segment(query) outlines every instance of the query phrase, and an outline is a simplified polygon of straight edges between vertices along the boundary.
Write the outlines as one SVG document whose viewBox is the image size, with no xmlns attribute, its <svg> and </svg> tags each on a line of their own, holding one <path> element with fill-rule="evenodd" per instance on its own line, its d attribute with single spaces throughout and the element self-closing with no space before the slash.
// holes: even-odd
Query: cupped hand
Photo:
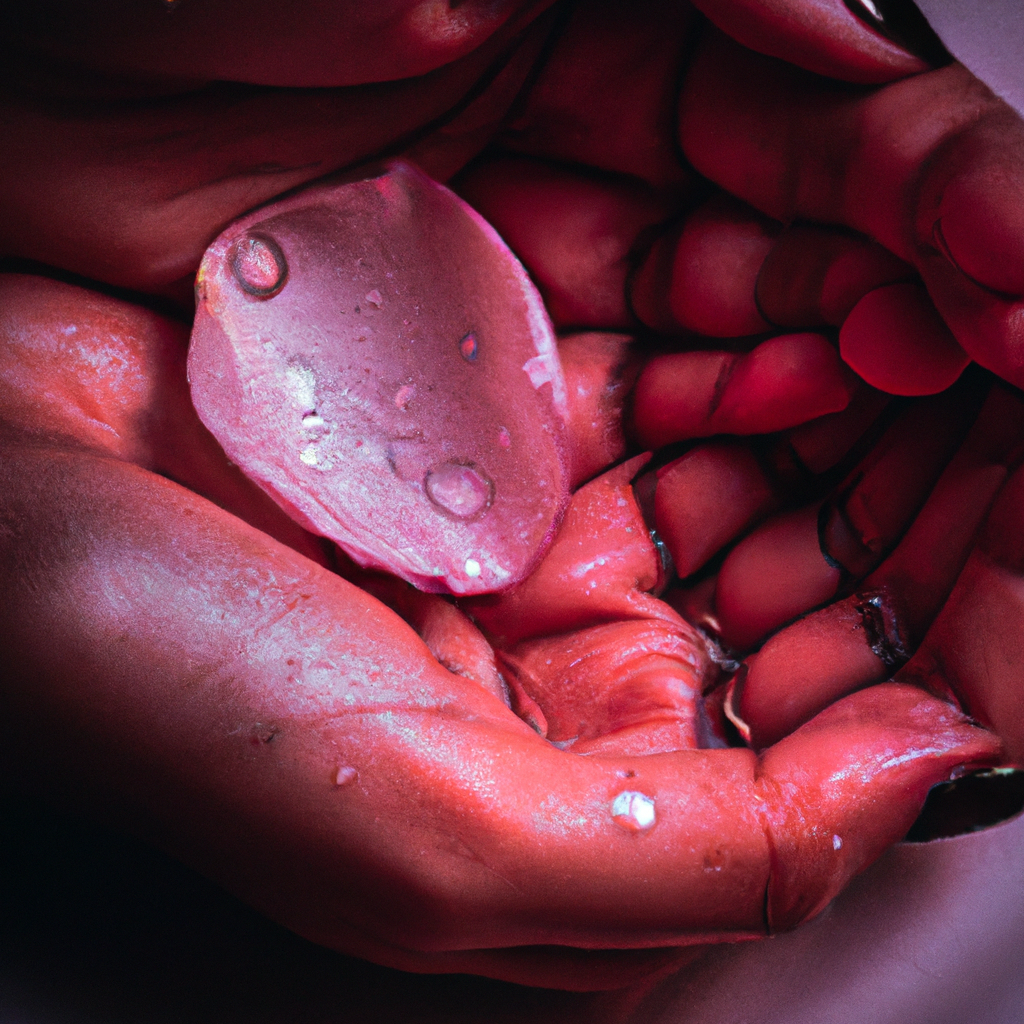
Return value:
<svg viewBox="0 0 1024 1024">
<path fill-rule="evenodd" d="M 330 945 L 411 970 L 468 970 L 542 984 L 615 985 L 676 955 L 661 949 L 783 928 L 819 910 L 847 878 L 903 834 L 929 786 L 959 767 L 998 759 L 997 743 L 941 702 L 912 687 L 884 686 L 845 698 L 758 758 L 747 749 L 577 756 L 545 742 L 484 679 L 450 673 L 395 613 L 329 571 L 330 556 L 231 471 L 195 420 L 183 389 L 180 329 L 57 285 L 19 284 L 8 290 L 9 339 L 7 372 L 5 522 L 19 543 L 5 546 L 11 658 L 10 703 L 24 723 L 7 749 L 38 769 L 34 786 L 72 796 L 152 837 L 297 931 Z M 759 334 L 797 307 L 800 331 L 741 354 L 727 345 L 699 359 L 679 402 L 702 423 L 683 436 L 779 430 L 851 407 L 859 386 L 818 330 L 881 286 L 945 282 L 940 311 L 969 353 L 1013 379 L 1013 302 L 991 290 L 1011 291 L 956 227 L 992 198 L 973 175 L 1008 158 L 1015 134 L 995 100 L 957 68 L 924 73 L 884 87 L 830 85 L 731 43 L 678 5 L 651 3 L 622 16 L 605 4 L 582 5 L 568 21 L 513 19 L 474 51 L 472 30 L 410 67 L 425 77 L 373 87 L 273 76 L 242 89 L 197 80 L 231 75 L 215 62 L 167 69 L 141 89 L 131 60 L 107 81 L 82 71 L 94 93 L 68 101 L 68 82 L 52 74 L 73 46 L 43 54 L 37 90 L 13 90 L 4 186 L 10 207 L 3 252 L 151 294 L 185 296 L 203 249 L 227 222 L 287 189 L 370 158 L 405 149 L 441 178 L 454 173 L 495 135 L 546 42 L 562 35 L 500 144 L 518 152 L 471 168 L 459 186 L 510 237 L 517 210 L 566 214 L 521 219 L 524 239 L 512 238 L 563 327 L 651 326 L 711 335 Z M 934 97 L 935 123 L 1004 125 L 992 135 L 921 130 L 902 161 L 879 162 L 878 211 L 864 185 L 883 144 L 870 115 L 919 125 L 922 97 Z M 752 278 L 730 277 L 724 298 L 691 275 L 675 289 L 675 252 L 716 245 L 722 223 Z M 900 202 L 923 165 L 950 169 L 940 183 L 953 204 L 929 250 L 908 233 L 938 200 L 938 175 L 909 213 Z M 853 79 L 875 82 L 921 71 L 919 64 L 854 32 L 850 63 L 884 68 Z M 803 290 L 763 266 L 782 241 L 826 277 L 838 262 L 838 285 Z M 617 79 L 592 75 L 587 51 L 618 54 Z M 826 222 L 825 239 L 794 237 L 793 217 Z M 675 75 L 696 42 L 683 88 L 677 137 Z M 762 134 L 765 108 L 789 119 L 790 131 Z M 685 244 L 649 245 L 677 217 Z M 539 171 L 488 183 L 513 158 Z M 795 105 L 808 88 L 817 98 L 804 121 Z M 748 7 L 740 23 L 757 25 L 768 8 Z M 737 389 L 727 404 L 716 401 L 724 378 Z M 676 140 L 705 180 L 676 159 Z M 751 206 L 719 194 L 707 200 L 708 180 Z M 828 127 L 821 152 L 806 141 Z M 611 92 L 613 117 L 594 101 Z M 394 77 L 387 66 L 360 81 Z"/>
<path fill-rule="evenodd" d="M 5 702 L 17 727 L 5 748 L 6 767 L 25 789 L 89 808 L 155 841 L 299 933 L 332 947 L 405 969 L 478 972 L 547 986 L 614 987 L 673 960 L 677 947 L 753 936 L 794 923 L 821 909 L 848 878 L 906 830 L 929 786 L 964 764 L 989 764 L 999 756 L 996 738 L 916 688 L 894 686 L 853 696 L 759 758 L 748 750 L 679 750 L 646 757 L 606 750 L 584 757 L 557 748 L 510 710 L 494 677 L 448 671 L 397 614 L 323 565 L 327 553 L 266 504 L 225 464 L 206 476 L 219 454 L 199 423 L 183 389 L 183 329 L 144 310 L 45 279 L 14 276 L 3 281 L 4 523 Z M 440 642 L 475 631 L 457 615 Z M 265 520 L 257 530 L 213 502 Z M 676 676 L 701 664 L 694 647 Z"/>
</svg>

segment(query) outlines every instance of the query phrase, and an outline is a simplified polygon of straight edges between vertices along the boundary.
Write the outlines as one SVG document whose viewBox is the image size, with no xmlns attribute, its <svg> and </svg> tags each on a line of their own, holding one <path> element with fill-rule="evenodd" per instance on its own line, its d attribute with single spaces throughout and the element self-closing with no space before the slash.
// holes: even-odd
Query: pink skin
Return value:
<svg viewBox="0 0 1024 1024">
<path fill-rule="evenodd" d="M 205 438 L 177 388 L 170 417 L 161 421 L 150 368 L 173 327 L 137 328 L 139 413 L 119 419 L 120 403 L 69 401 L 82 360 L 35 357 L 39 376 L 25 375 L 21 348 L 7 347 L 5 501 L 20 538 L 3 563 L 12 595 L 10 701 L 22 726 L 7 751 L 38 767 L 38 788 L 72 795 L 154 838 L 308 936 L 389 963 L 420 970 L 471 970 L 545 984 L 613 985 L 666 962 L 664 952 L 472 951 L 504 944 L 653 947 L 762 932 L 766 879 L 771 927 L 786 926 L 820 909 L 841 884 L 905 829 L 929 784 L 961 763 L 986 763 L 1000 756 L 993 740 L 917 689 L 889 685 L 845 698 L 756 761 L 751 751 L 689 751 L 643 759 L 630 784 L 657 790 L 659 847 L 597 816 L 581 832 L 537 831 L 538 794 L 572 793 L 606 810 L 619 785 L 622 757 L 575 757 L 548 746 L 477 679 L 445 670 L 398 617 L 318 564 L 325 552 L 221 463 L 229 488 L 163 456 L 173 437 Z M 287 189 L 390 149 L 410 148 L 441 177 L 454 172 L 497 132 L 529 70 L 508 53 L 537 53 L 553 23 L 541 16 L 519 41 L 524 16 L 463 57 L 475 31 L 440 33 L 402 73 L 433 71 L 422 80 L 353 91 L 196 90 L 197 79 L 231 77 L 233 48 L 186 39 L 158 80 L 143 83 L 157 30 L 141 23 L 130 39 L 107 37 L 119 74 L 84 97 L 90 116 L 65 114 L 60 95 L 78 87 L 38 60 L 39 96 L 10 98 L 11 134 L 0 171 L 12 215 L 6 222 L 3 251 L 182 300 L 203 249 L 233 219 Z M 972 356 L 1016 380 L 1015 301 L 1016 282 L 1006 274 L 1023 236 L 993 212 L 1020 206 L 1012 174 L 994 189 L 988 169 L 1013 165 L 1021 129 L 998 103 L 955 67 L 836 102 L 827 94 L 808 110 L 781 66 L 706 34 L 683 87 L 679 135 L 688 158 L 714 182 L 773 218 L 812 217 L 866 232 L 918 270 L 957 339 Z M 578 117 L 580 143 L 543 129 L 543 114 L 526 102 L 503 142 L 567 160 L 604 152 L 602 168 L 686 192 L 687 175 L 664 173 L 674 140 L 665 119 L 644 116 L 660 144 L 637 155 L 618 145 L 633 114 L 625 105 L 603 119 Z M 821 47 L 812 23 L 786 20 L 786 4 L 725 5 L 752 37 L 786 42 L 777 52 L 803 63 Z M 851 29 L 841 67 L 846 78 L 895 79 L 920 67 Z M 967 665 L 938 692 L 958 688 L 1000 728 L 1009 728 L 1006 678 L 971 677 Z M 575 21 L 535 86 L 550 112 L 582 24 Z M 669 41 L 659 23 L 651 82 L 687 50 L 691 21 L 680 18 Z M 58 285 L 31 286 L 45 321 L 36 339 L 61 342 L 55 330 Z M 727 835 L 721 880 L 729 899 L 710 892 L 701 856 Z M 758 149 L 766 109 L 796 110 L 791 130 Z M 74 298 L 76 326 L 110 321 L 109 300 Z M 296 53 L 294 66 L 269 76 L 272 85 L 341 85 L 300 79 L 309 54 Z M 95 38 L 69 36 L 53 49 L 86 67 Z M 385 693 L 363 682 L 389 664 L 404 684 Z M 656 883 L 628 907 L 618 897 L 639 873 Z M 657 111 L 667 89 L 628 75 Z M 256 42 L 280 41 L 276 23 L 253 17 Z M 992 597 L 1013 590 L 982 571 L 976 592 Z M 110 103 L 110 96 L 163 93 L 153 106 Z M 670 810 L 685 799 L 702 803 L 689 825 Z M 901 204 L 919 166 L 930 173 L 907 207 Z M 889 124 L 909 143 L 886 161 Z M 826 782 L 852 773 L 871 778 L 865 789 Z M 802 813 L 813 813 L 822 833 L 803 840 Z M 256 530 L 197 495 L 202 492 L 256 523 Z M 894 747 L 913 754 L 895 775 L 889 764 Z M 369 827 L 380 807 L 388 807 L 390 832 Z M 359 81 L 380 81 L 397 49 Z M 957 630 L 933 650 L 953 658 Z M 1009 491 L 999 527 L 1020 506 Z M 316 648 L 324 659 L 288 665 Z M 332 38 L 315 19 L 315 44 Z M 330 664 L 352 666 L 340 682 Z M 480 800 L 491 784 L 501 799 Z"/>
<path fill-rule="evenodd" d="M 652 448 L 687 439 L 727 433 L 745 435 L 779 431 L 846 408 L 859 382 L 824 336 L 814 333 L 781 335 L 760 343 L 747 354 L 706 350 L 657 356 L 648 362 L 636 383 L 632 430 L 641 444 Z"/>
<path fill-rule="evenodd" d="M 163 9 L 158 5 L 141 7 L 127 0 L 72 1 L 41 4 L 19 13 L 5 29 L 26 49 L 52 61 L 69 60 L 83 68 L 128 84 L 148 80 L 205 82 L 215 80 L 295 88 L 326 88 L 392 81 L 427 74 L 474 51 L 510 21 L 541 12 L 550 2 L 471 0 L 451 7 L 428 0 L 385 0 L 370 6 L 355 0 L 299 0 L 284 18 L 279 6 L 266 0 L 219 0 L 215 5 Z"/>
<path fill-rule="evenodd" d="M 488 220 L 531 269 L 554 323 L 562 330 L 573 328 L 626 329 L 636 322 L 627 306 L 626 283 L 631 267 L 630 253 L 639 234 L 666 219 L 676 204 L 640 182 L 598 176 L 588 180 L 575 171 L 556 168 L 542 162 L 520 158 L 505 158 L 476 164 L 453 183 L 461 195 Z"/>
<path fill-rule="evenodd" d="M 722 637 L 737 650 L 748 650 L 787 622 L 833 599 L 840 587 L 869 574 L 905 532 L 966 433 L 973 412 L 971 391 L 964 387 L 907 409 L 825 500 L 785 512 L 761 524 L 730 551 L 720 571 L 714 604 Z"/>
<path fill-rule="evenodd" d="M 5 518 L 18 526 L 18 543 L 4 563 L 5 580 L 23 595 L 7 620 L 11 672 L 5 694 L 21 726 L 4 751 L 10 762 L 30 754 L 42 766 L 31 785 L 36 793 L 68 794 L 164 846 L 288 926 L 323 944 L 411 970 L 471 970 L 535 983 L 577 987 L 615 986 L 666 962 L 660 949 L 762 934 L 767 890 L 770 928 L 787 927 L 820 909 L 850 875 L 869 863 L 910 824 L 928 787 L 960 764 L 985 764 L 999 758 L 998 741 L 918 689 L 856 695 L 813 722 L 816 757 L 810 761 L 801 731 L 775 748 L 760 773 L 750 750 L 688 750 L 651 757 L 612 751 L 583 758 L 545 742 L 482 681 L 444 669 L 412 630 L 372 596 L 153 470 L 164 436 L 201 431 L 180 386 L 175 400 L 148 387 L 147 366 L 172 357 L 174 326 L 118 302 L 40 279 L 15 278 L 5 281 Z M 826 834 L 849 835 L 841 850 L 789 834 L 796 783 Z M 615 799 L 626 789 L 656 802 L 658 822 L 635 833 L 614 821 Z M 73 400 L 80 375 L 97 362 L 121 380 L 113 399 L 97 390 L 84 417 Z M 651 948 L 650 955 L 599 953 L 581 968 L 579 955 L 554 949 L 541 961 L 504 948 L 538 945 L 607 951 Z M 651 881 L 637 899 L 619 899 L 639 872 Z M 42 307 L 50 313 L 36 330 L 24 331 L 24 321 Z M 25 391 L 45 397 L 26 417 Z M 138 395 L 132 415 L 122 413 L 124 393 Z M 163 402 L 166 428 L 153 430 Z"/>
<path fill-rule="evenodd" d="M 645 325 L 669 334 L 691 332 L 713 337 L 738 337 L 763 333 L 770 326 L 759 310 L 756 295 L 759 272 L 782 227 L 728 196 L 717 195 L 692 212 L 681 227 L 656 241 L 632 280 L 630 296 L 633 309 Z"/>
<path fill-rule="evenodd" d="M 969 364 L 971 358 L 958 343 L 936 312 L 922 286 L 911 283 L 899 283 L 876 288 L 862 297 L 845 319 L 840 336 L 840 352 L 844 361 L 871 385 L 890 394 L 903 395 L 935 394 L 951 386 Z"/>
</svg>

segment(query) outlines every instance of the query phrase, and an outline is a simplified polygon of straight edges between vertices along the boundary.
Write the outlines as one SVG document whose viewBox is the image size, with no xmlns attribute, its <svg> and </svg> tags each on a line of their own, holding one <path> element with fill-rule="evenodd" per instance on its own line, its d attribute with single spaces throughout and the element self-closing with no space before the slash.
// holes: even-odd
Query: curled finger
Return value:
<svg viewBox="0 0 1024 1024">
<path fill-rule="evenodd" d="M 755 747 L 768 746 L 839 697 L 894 674 L 918 648 L 961 573 L 989 508 L 1021 455 L 1024 444 L 1024 402 L 1007 388 L 997 387 L 990 393 L 975 424 L 928 496 L 927 501 L 891 555 L 862 582 L 854 594 L 811 614 L 780 631 L 747 661 L 733 685 L 730 700 L 731 713 Z"/>
</svg>

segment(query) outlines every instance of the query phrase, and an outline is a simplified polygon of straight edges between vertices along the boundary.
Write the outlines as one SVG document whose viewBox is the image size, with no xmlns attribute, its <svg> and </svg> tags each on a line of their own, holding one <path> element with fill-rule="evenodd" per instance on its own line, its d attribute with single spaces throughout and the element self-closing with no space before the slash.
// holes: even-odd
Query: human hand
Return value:
<svg viewBox="0 0 1024 1024">
<path fill-rule="evenodd" d="M 666 170 L 666 143 L 651 125 L 668 121 L 662 95 L 651 85 L 637 146 L 615 146 L 626 117 L 604 122 L 566 112 L 574 72 L 594 91 L 614 89 L 570 64 L 551 63 L 525 112 L 502 141 L 517 152 L 471 168 L 456 184 L 511 240 L 531 268 L 561 326 L 628 328 L 634 315 L 651 327 L 684 335 L 684 353 L 655 356 L 645 367 L 633 399 L 633 431 L 650 448 L 711 435 L 785 433 L 767 450 L 786 464 L 781 479 L 764 471 L 763 455 L 737 445 L 699 447 L 658 481 L 659 526 L 684 576 L 806 489 L 805 507 L 772 521 L 736 548 L 719 574 L 683 601 L 740 651 L 760 644 L 767 634 L 868 577 L 901 606 L 899 651 L 879 657 L 864 640 L 856 594 L 784 631 L 750 662 L 743 705 L 753 707 L 758 679 L 772 679 L 751 714 L 769 743 L 803 719 L 784 708 L 789 700 L 805 714 L 828 704 L 821 687 L 834 695 L 891 674 L 915 648 L 957 578 L 982 518 L 1016 459 L 1019 428 L 1013 398 L 1000 391 L 900 549 L 881 569 L 878 564 L 902 537 L 974 418 L 969 385 L 901 414 L 878 448 L 835 490 L 865 521 L 850 525 L 832 501 L 823 511 L 831 552 L 819 553 L 818 527 L 828 476 L 858 442 L 885 425 L 886 391 L 908 395 L 938 393 L 953 383 L 969 360 L 949 328 L 975 358 L 1013 381 L 1018 299 L 993 262 L 961 274 L 959 268 L 999 251 L 1004 269 L 1017 265 L 1008 247 L 1021 194 L 1014 176 L 991 171 L 1004 160 L 1011 169 L 1022 130 L 1019 118 L 955 64 L 932 72 L 904 52 L 901 59 L 838 4 L 715 4 L 706 12 L 722 27 L 774 55 L 852 82 L 894 82 L 877 89 L 831 83 L 744 48 L 714 30 L 705 34 L 684 80 L 679 123 L 684 153 L 724 191 L 694 206 L 683 182 Z M 521 156 L 569 159 L 582 150 L 596 166 L 633 178 L 586 174 Z M 934 223 L 971 222 L 956 238 L 976 255 L 956 256 L 933 232 Z M 839 329 L 841 355 L 878 390 L 859 383 L 824 336 L 809 328 Z M 660 229 L 674 197 L 679 212 L 673 230 Z M 802 332 L 760 340 L 774 326 Z M 937 314 L 914 272 L 920 273 L 945 319 Z M 992 418 L 1004 417 L 998 442 L 992 447 Z M 545 118 L 562 124 L 562 134 L 544 133 Z M 846 676 L 844 657 L 863 664 Z M 829 614 L 836 625 L 823 633 L 819 624 Z"/>
<path fill-rule="evenodd" d="M 486 653 L 487 644 L 450 604 L 431 650 L 396 614 L 322 565 L 327 554 L 232 472 L 200 426 L 183 387 L 181 328 L 144 310 L 44 279 L 11 276 L 4 281 L 4 518 L 13 537 L 5 556 L 5 699 L 17 726 L 4 751 L 25 790 L 90 809 L 152 839 L 279 921 L 321 943 L 408 970 L 475 972 L 556 987 L 614 987 L 679 959 L 678 947 L 753 936 L 789 926 L 821 909 L 845 881 L 906 830 L 929 786 L 962 765 L 989 764 L 998 756 L 998 741 L 919 689 L 893 686 L 850 697 L 759 758 L 748 750 L 670 749 L 651 757 L 616 748 L 622 723 L 610 716 L 611 744 L 585 758 L 551 744 L 509 709 L 495 672 L 448 671 L 436 657 Z M 675 638 L 659 674 L 699 690 L 703 663 L 695 635 L 666 609 Z M 198 495 L 199 491 L 264 524 L 259 531 Z M 429 641 L 437 610 L 428 608 L 417 624 Z M 651 696 L 644 678 L 633 711 Z"/>
<path fill-rule="evenodd" d="M 149 222 L 153 229 L 138 232 L 136 237 L 145 239 L 149 248 L 133 249 L 129 246 L 108 244 L 110 240 L 98 239 L 84 247 L 63 248 L 63 241 L 68 237 L 68 233 L 58 230 L 53 220 L 31 221 L 31 230 L 26 232 L 26 236 L 34 236 L 40 248 L 19 253 L 23 255 L 37 255 L 49 262 L 65 266 L 72 264 L 71 269 L 83 270 L 93 277 L 131 284 L 149 291 L 173 291 L 175 281 L 185 275 L 178 273 L 183 267 L 187 268 L 196 257 L 197 246 L 204 245 L 212 234 L 211 227 L 219 228 L 224 221 L 216 218 L 229 219 L 241 211 L 238 205 L 255 203 L 264 195 L 273 195 L 282 188 L 323 172 L 331 163 L 313 162 L 313 166 L 305 165 L 293 169 L 276 177 L 274 171 L 266 179 L 269 183 L 270 192 L 261 193 L 253 187 L 254 174 L 242 174 L 236 179 L 231 179 L 223 188 L 217 187 L 212 189 L 216 202 L 191 204 L 194 190 L 189 191 L 189 201 L 182 203 L 177 201 L 163 202 L 170 197 L 164 195 L 158 204 L 162 218 Z M 123 212 L 114 204 L 107 209 L 111 216 L 100 217 L 103 223 L 122 223 Z M 183 526 L 176 520 L 159 521 L 159 533 L 177 531 Z M 67 204 L 61 209 L 59 203 L 52 203 L 46 208 L 51 211 L 59 210 L 61 216 L 66 216 L 74 204 Z M 240 158 L 243 164 L 251 163 L 256 159 L 250 152 Z M 162 263 L 153 257 L 154 252 L 162 258 L 169 252 L 174 258 Z M 666 866 L 658 876 L 666 883 L 671 872 Z M 306 127 L 304 138 L 316 137 L 318 132 Z M 232 198 L 230 203 L 221 204 L 220 197 L 229 192 Z M 550 750 L 537 762 L 547 767 Z M 72 172 L 66 176 L 71 181 L 81 180 L 81 175 Z M 118 277 L 123 272 L 116 267 L 127 267 L 129 274 L 138 276 Z M 582 907 L 585 901 L 582 895 L 576 894 L 577 907 Z M 110 792 L 116 792 L 118 787 L 114 779 L 110 779 Z M 407 924 L 405 934 L 414 934 L 415 927 Z M 527 901 L 524 910 L 540 911 Z M 62 241 L 62 247 L 52 248 L 54 238 Z M 550 784 L 551 774 L 547 772 L 544 776 L 545 786 Z M 185 240 L 180 244 L 180 237 L 176 232 L 184 232 Z M 468 965 L 473 962 L 473 957 L 460 961 Z M 71 231 L 70 236 L 80 243 L 81 239 Z M 137 254 L 144 251 L 145 259 L 136 259 Z M 351 135 L 357 139 L 362 134 L 355 130 Z M 144 665 L 148 658 L 142 657 L 139 663 Z M 638 923 L 634 920 L 628 927 L 636 927 Z M 278 139 L 270 148 L 281 145 Z M 602 857 L 607 858 L 607 850 L 602 850 Z M 502 956 L 495 954 L 495 960 L 500 961 Z M 851 852 L 850 856 L 855 860 L 858 855 Z M 234 152 L 232 159 L 239 159 L 238 154 Z M 579 771 L 590 771 L 586 765 Z M 375 123 L 379 126 L 380 118 L 378 114 Z M 121 262 L 114 266 L 110 259 Z M 533 978 L 540 978 L 542 974 L 534 974 Z M 535 746 L 530 748 L 531 752 L 539 749 Z M 211 196 L 211 190 L 202 195 Z M 120 484 L 113 484 L 116 491 Z M 531 738 L 530 743 L 540 742 Z M 449 959 L 445 963 L 452 964 L 453 960 Z M 150 503 L 148 498 L 142 505 Z M 101 251 L 108 255 L 100 256 Z M 609 327 L 615 324 L 602 324 Z M 422 957 L 418 962 L 425 963 Z M 931 723 L 937 725 L 937 719 Z M 658 183 L 659 190 L 663 183 Z M 260 624 L 253 623 L 254 628 Z M 838 744 L 835 749 L 839 752 Z"/>
</svg>

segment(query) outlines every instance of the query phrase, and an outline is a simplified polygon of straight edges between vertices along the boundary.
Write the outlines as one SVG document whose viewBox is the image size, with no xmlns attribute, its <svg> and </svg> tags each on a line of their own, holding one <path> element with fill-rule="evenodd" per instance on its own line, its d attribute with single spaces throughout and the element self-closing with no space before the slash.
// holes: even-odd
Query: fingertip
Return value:
<svg viewBox="0 0 1024 1024">
<path fill-rule="evenodd" d="M 971 360 L 938 314 L 923 287 L 913 283 L 898 283 L 877 288 L 865 295 L 853 308 L 840 330 L 840 353 L 845 363 L 870 385 L 889 394 L 905 396 L 920 396 L 940 393 L 949 387 L 959 378 Z"/>
<path fill-rule="evenodd" d="M 792 927 L 820 912 L 852 877 L 876 860 L 890 844 L 902 839 L 919 813 L 930 787 L 961 771 L 998 764 L 1002 751 L 997 736 L 973 724 L 954 707 L 914 687 L 884 682 L 838 701 L 764 754 L 761 761 L 774 862 L 767 911 L 772 930 Z"/>
<path fill-rule="evenodd" d="M 1019 117 L 1008 108 L 997 107 L 982 123 L 957 138 L 946 161 L 954 169 L 943 184 L 932 224 L 921 227 L 926 243 L 930 241 L 952 266 L 972 282 L 1006 296 L 1024 296 L 1024 128 Z"/>
<path fill-rule="evenodd" d="M 928 64 L 857 17 L 843 0 L 695 0 L 694 4 L 719 28 L 750 49 L 781 59 L 815 73 L 848 81 L 869 84 L 885 83 L 927 70 Z"/>
</svg>

